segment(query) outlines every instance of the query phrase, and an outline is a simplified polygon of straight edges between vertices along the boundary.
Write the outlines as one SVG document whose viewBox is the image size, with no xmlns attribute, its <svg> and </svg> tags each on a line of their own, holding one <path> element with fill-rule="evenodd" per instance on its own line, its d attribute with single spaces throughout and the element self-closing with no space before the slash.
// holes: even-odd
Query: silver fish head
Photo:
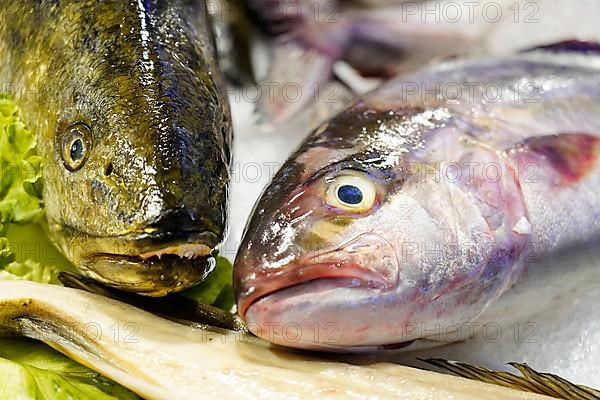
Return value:
<svg viewBox="0 0 600 400">
<path fill-rule="evenodd" d="M 453 331 L 452 327 L 475 319 L 510 279 L 517 254 L 508 224 L 521 215 L 520 200 L 513 197 L 515 181 L 509 173 L 493 184 L 481 179 L 472 183 L 440 174 L 448 159 L 461 159 L 466 163 L 474 157 L 496 163 L 506 173 L 506 168 L 496 152 L 467 145 L 460 139 L 450 111 L 442 107 L 408 106 L 394 110 L 361 101 L 317 130 L 280 170 L 262 196 L 248 225 L 234 266 L 234 281 L 240 314 L 255 334 L 276 343 L 293 347 L 324 349 L 341 349 L 409 343 L 417 339 L 446 341 L 440 333 Z"/>
</svg>

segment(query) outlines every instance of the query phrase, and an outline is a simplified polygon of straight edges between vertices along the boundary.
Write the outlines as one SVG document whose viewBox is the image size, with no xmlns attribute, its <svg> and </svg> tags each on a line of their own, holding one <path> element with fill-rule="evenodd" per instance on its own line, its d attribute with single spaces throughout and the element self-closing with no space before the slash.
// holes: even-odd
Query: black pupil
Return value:
<svg viewBox="0 0 600 400">
<path fill-rule="evenodd" d="M 338 188 L 337 194 L 339 199 L 343 202 L 347 204 L 356 205 L 361 203 L 363 199 L 363 195 L 361 190 L 358 187 L 350 185 L 343 185 Z"/>
<path fill-rule="evenodd" d="M 84 147 L 83 142 L 82 140 L 78 138 L 73 141 L 71 145 L 70 152 L 70 156 L 73 161 L 78 161 L 82 159 L 83 157 Z"/>
</svg>

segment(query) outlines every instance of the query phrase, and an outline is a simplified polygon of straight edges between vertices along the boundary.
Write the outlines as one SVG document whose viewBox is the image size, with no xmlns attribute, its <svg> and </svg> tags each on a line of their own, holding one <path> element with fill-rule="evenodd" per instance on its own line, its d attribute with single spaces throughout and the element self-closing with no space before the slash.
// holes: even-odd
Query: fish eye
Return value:
<svg viewBox="0 0 600 400">
<path fill-rule="evenodd" d="M 342 173 L 334 178 L 330 181 L 326 193 L 326 201 L 328 205 L 344 211 L 355 213 L 364 213 L 370 211 L 375 203 L 377 191 L 374 184 L 367 175 L 358 171 L 342 171 Z"/>
<path fill-rule="evenodd" d="M 65 167 L 72 172 L 76 171 L 83 167 L 87 159 L 92 143 L 92 139 L 91 130 L 89 126 L 83 123 L 77 123 L 68 127 L 63 136 L 61 154 Z"/>
</svg>

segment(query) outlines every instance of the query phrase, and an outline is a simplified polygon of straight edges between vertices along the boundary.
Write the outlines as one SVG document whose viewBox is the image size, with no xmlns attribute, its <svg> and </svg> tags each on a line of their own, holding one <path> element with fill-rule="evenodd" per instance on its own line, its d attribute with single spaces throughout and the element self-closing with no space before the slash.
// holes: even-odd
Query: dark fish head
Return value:
<svg viewBox="0 0 600 400">
<path fill-rule="evenodd" d="M 229 109 L 220 75 L 216 67 L 209 33 L 199 28 L 204 14 L 195 8 L 167 2 L 108 2 L 89 10 L 80 10 L 83 29 L 74 40 L 76 63 L 63 71 L 65 86 L 53 88 L 49 98 L 61 99 L 55 123 L 49 127 L 54 134 L 40 144 L 44 156 L 44 197 L 50 230 L 73 263 L 85 273 L 103 283 L 121 289 L 155 296 L 181 290 L 203 279 L 215 265 L 210 253 L 225 235 L 231 133 Z"/>
<path fill-rule="evenodd" d="M 436 164 L 427 162 L 463 154 L 467 157 L 474 151 L 453 139 L 450 111 L 443 108 L 407 107 L 394 110 L 378 110 L 377 106 L 359 102 L 317 130 L 280 170 L 262 196 L 247 227 L 234 267 L 234 281 L 240 314 L 258 336 L 282 345 L 305 348 L 347 348 L 410 342 L 427 336 L 422 323 L 433 324 L 429 331 L 435 333 L 435 324 L 460 323 L 474 319 L 494 294 L 497 282 L 504 282 L 514 259 L 503 247 L 497 253 L 491 244 L 498 226 L 491 224 L 490 219 L 513 221 L 502 213 L 509 201 L 501 182 L 476 189 L 499 202 L 484 211 L 471 186 L 460 180 L 436 179 Z M 481 150 L 491 161 L 497 161 L 495 151 Z M 520 202 L 513 201 L 515 211 Z"/>
</svg>

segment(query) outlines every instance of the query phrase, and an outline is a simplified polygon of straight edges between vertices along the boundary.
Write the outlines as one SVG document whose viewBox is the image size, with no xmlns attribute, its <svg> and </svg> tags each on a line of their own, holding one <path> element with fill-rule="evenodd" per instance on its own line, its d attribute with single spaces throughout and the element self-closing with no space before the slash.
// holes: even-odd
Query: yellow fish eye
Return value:
<svg viewBox="0 0 600 400">
<path fill-rule="evenodd" d="M 69 171 L 74 172 L 83 167 L 88 157 L 92 142 L 91 130 L 88 125 L 81 123 L 77 123 L 70 126 L 64 134 L 61 145 L 61 156 L 65 166 Z"/>
<path fill-rule="evenodd" d="M 374 184 L 365 174 L 357 171 L 342 171 L 342 173 L 331 180 L 328 184 L 325 198 L 328 205 L 347 212 L 358 213 L 364 213 L 370 211 L 375 203 L 377 191 Z"/>
</svg>

